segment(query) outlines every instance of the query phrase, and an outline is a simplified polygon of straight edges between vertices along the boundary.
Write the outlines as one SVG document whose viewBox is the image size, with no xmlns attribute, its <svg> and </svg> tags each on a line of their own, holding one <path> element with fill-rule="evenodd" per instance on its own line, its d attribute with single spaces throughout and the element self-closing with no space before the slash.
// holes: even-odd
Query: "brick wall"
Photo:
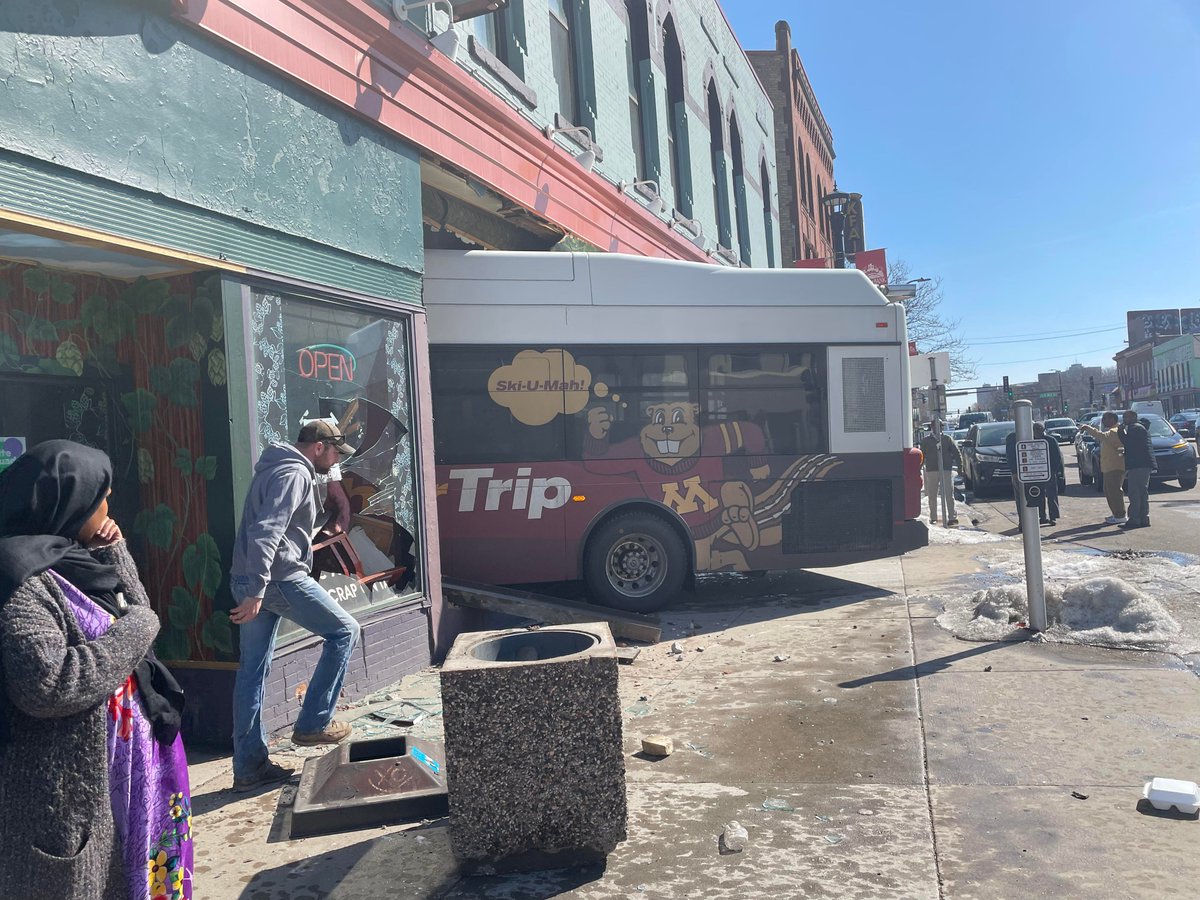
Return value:
<svg viewBox="0 0 1200 900">
<path fill-rule="evenodd" d="M 820 198 L 834 187 L 832 136 L 803 67 L 799 55 L 792 46 L 790 26 L 784 20 L 776 24 L 776 49 L 766 51 L 751 51 L 747 54 L 763 82 L 774 109 L 774 132 L 779 179 L 779 225 L 785 266 L 797 259 L 832 256 L 832 248 Z M 805 159 L 811 172 L 812 199 L 808 202 L 801 181 L 807 179 Z"/>
<path fill-rule="evenodd" d="M 429 612 L 426 601 L 394 610 L 389 610 L 363 622 L 360 641 L 355 650 L 344 684 L 342 702 L 354 701 L 397 681 L 405 675 L 418 671 L 431 663 Z M 321 640 L 309 638 L 277 651 L 266 686 L 263 716 L 268 733 L 292 725 L 298 714 L 304 690 L 320 655 Z"/>
</svg>

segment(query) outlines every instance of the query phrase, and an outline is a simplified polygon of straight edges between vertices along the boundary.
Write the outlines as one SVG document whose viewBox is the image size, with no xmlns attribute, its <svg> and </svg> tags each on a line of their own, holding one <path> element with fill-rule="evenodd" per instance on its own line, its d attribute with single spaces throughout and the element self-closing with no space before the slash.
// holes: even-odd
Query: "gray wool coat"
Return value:
<svg viewBox="0 0 1200 900">
<path fill-rule="evenodd" d="M 107 698 L 122 685 L 153 642 L 159 627 L 124 541 L 93 553 L 118 568 L 131 610 L 98 639 L 89 642 L 79 629 L 64 593 L 48 573 L 28 579 L 0 610 L 0 709 L 8 724 L 10 739 L 0 746 L 0 898 L 98 900 L 117 900 L 127 895 L 110 803 L 107 754 Z"/>
</svg>

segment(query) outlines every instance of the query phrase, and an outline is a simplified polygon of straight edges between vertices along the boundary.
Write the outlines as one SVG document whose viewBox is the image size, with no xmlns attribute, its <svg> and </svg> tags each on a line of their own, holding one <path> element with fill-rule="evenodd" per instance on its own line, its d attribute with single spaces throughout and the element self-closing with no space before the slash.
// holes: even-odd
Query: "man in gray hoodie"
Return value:
<svg viewBox="0 0 1200 900">
<path fill-rule="evenodd" d="M 285 780 L 293 771 L 269 760 L 261 712 L 264 690 L 281 616 L 324 638 L 321 655 L 311 675 L 292 737 L 294 743 L 308 745 L 341 743 L 352 731 L 346 723 L 333 721 L 336 704 L 360 629 L 354 619 L 311 577 L 313 531 L 317 512 L 314 491 L 315 474 L 327 474 L 336 463 L 354 452 L 340 431 L 326 420 L 304 424 L 294 445 L 273 442 L 261 456 L 248 492 L 234 550 L 230 586 L 236 605 L 229 618 L 240 627 L 240 662 L 233 693 L 234 749 L 234 789 L 241 791 Z"/>
</svg>

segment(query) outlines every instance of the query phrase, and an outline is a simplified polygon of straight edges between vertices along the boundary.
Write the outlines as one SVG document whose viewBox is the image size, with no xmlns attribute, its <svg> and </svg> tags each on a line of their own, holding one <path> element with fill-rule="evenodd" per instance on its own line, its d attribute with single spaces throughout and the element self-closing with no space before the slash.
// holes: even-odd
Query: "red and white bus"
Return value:
<svg viewBox="0 0 1200 900">
<path fill-rule="evenodd" d="M 737 269 L 613 254 L 428 251 L 424 300 L 428 311 L 442 561 L 447 576 L 502 585 L 584 580 L 594 601 L 631 611 L 657 609 L 688 584 L 694 573 L 823 567 L 899 554 L 928 543 L 920 512 L 920 453 L 913 448 L 905 313 L 856 270 Z"/>
</svg>

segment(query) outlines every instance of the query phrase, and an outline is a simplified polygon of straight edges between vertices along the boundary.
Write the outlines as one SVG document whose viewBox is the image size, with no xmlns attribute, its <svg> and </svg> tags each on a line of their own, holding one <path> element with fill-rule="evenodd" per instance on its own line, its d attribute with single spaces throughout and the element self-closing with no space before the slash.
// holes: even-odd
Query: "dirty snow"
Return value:
<svg viewBox="0 0 1200 900">
<path fill-rule="evenodd" d="M 1130 649 L 1155 650 L 1184 654 L 1200 651 L 1200 558 L 1183 553 L 1107 554 L 1101 552 L 1043 548 L 1043 561 L 1049 628 L 1042 637 L 1051 641 Z M 1000 549 L 983 559 L 987 572 L 970 578 L 983 589 L 953 598 L 941 598 L 945 609 L 936 621 L 961 639 L 986 641 L 1004 639 L 1028 619 L 1022 551 Z"/>
<path fill-rule="evenodd" d="M 923 512 L 918 518 L 928 527 L 929 545 L 970 544 L 977 544 L 1003 542 L 1012 542 L 1014 538 L 998 535 L 967 524 L 955 526 L 944 526 L 940 524 L 930 524 L 927 513 Z M 971 509 L 960 504 L 959 511 L 964 518 L 959 521 L 970 522 L 965 517 Z"/>
<path fill-rule="evenodd" d="M 1182 633 L 1181 626 L 1161 604 L 1120 579 L 1100 576 L 1065 587 L 1048 584 L 1046 594 L 1047 616 L 1051 625 L 1044 634 L 1045 640 L 1120 648 L 1169 651 L 1175 649 Z M 1024 585 L 986 588 L 973 594 L 966 602 L 949 605 L 937 622 L 961 638 L 984 641 L 1004 639 L 1029 618 Z"/>
</svg>

